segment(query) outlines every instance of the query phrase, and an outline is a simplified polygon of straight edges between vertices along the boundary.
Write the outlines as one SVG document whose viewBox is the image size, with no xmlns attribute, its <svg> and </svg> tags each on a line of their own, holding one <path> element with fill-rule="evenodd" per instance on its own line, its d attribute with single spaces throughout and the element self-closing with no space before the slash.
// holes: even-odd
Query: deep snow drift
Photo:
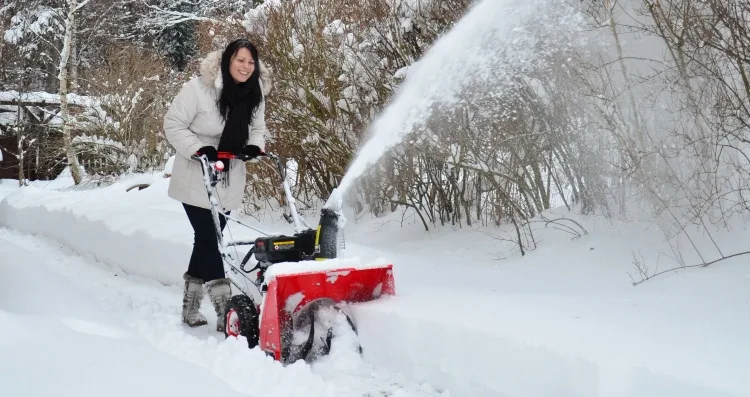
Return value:
<svg viewBox="0 0 750 397">
<path fill-rule="evenodd" d="M 76 291 L 75 287 L 54 272 L 48 265 L 49 260 L 58 261 L 64 258 L 46 258 L 36 249 L 26 249 L 7 240 L 8 231 L 0 229 L 0 315 L 0 388 L 4 396 L 112 396 L 131 397 L 135 395 L 239 395 L 224 382 L 199 367 L 155 350 L 143 339 L 135 334 L 123 323 Z"/>
<path fill-rule="evenodd" d="M 346 257 L 358 257 L 360 262 L 393 262 L 397 296 L 352 307 L 366 361 L 342 372 L 332 363 L 317 369 L 298 364 L 286 369 L 267 362 L 258 351 L 246 352 L 238 342 L 191 332 L 179 326 L 179 282 L 190 252 L 191 230 L 179 205 L 166 197 L 166 180 L 157 175 L 135 177 L 106 188 L 62 192 L 36 186 L 17 188 L 11 180 L 0 185 L 0 225 L 53 238 L 97 262 L 87 261 L 87 272 L 57 265 L 57 270 L 87 290 L 116 317 L 161 350 L 204 367 L 240 391 L 252 392 L 254 386 L 270 393 L 276 383 L 289 383 L 327 395 L 359 395 L 397 383 L 388 393 L 434 395 L 444 390 L 452 396 L 742 396 L 750 394 L 746 368 L 750 368 L 749 343 L 745 333 L 749 326 L 750 277 L 745 258 L 739 257 L 708 267 L 665 274 L 636 287 L 631 286 L 633 251 L 652 268 L 672 266 L 662 253 L 670 251 L 652 225 L 583 218 L 571 213 L 548 213 L 548 217 L 570 217 L 583 225 L 589 234 L 576 238 L 540 223 L 536 232 L 540 247 L 521 258 L 512 245 L 491 236 L 502 234 L 504 228 L 422 231 L 416 217 L 407 213 L 379 219 L 360 219 L 348 213 Z M 732 232 L 713 234 L 725 253 L 742 251 L 750 234 L 741 219 Z M 269 230 L 290 231 L 292 225 L 256 221 L 248 217 L 245 221 Z M 133 181 L 153 180 L 153 185 L 142 191 L 124 192 Z M 704 254 L 712 256 L 708 237 L 695 235 Z M 227 234 L 237 238 L 255 235 L 233 225 Z M 682 252 L 689 264 L 698 260 L 691 250 Z M 374 386 L 361 386 L 363 379 L 373 378 Z M 60 187 L 65 180 L 49 185 Z"/>
</svg>

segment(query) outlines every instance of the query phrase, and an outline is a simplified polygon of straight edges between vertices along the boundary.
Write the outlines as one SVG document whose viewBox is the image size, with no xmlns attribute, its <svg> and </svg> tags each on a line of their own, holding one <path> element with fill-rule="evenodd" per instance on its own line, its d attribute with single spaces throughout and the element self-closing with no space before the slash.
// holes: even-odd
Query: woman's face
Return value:
<svg viewBox="0 0 750 397">
<path fill-rule="evenodd" d="M 243 47 L 239 49 L 237 53 L 232 58 L 229 68 L 230 74 L 236 83 L 243 83 L 249 79 L 255 68 L 255 64 L 250 52 L 248 49 Z"/>
</svg>

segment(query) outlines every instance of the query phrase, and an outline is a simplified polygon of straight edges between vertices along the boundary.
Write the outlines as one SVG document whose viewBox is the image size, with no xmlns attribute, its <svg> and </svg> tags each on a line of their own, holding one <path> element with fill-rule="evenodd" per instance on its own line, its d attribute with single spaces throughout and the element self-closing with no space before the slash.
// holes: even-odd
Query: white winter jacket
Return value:
<svg viewBox="0 0 750 397">
<path fill-rule="evenodd" d="M 204 208 L 210 208 L 200 163 L 190 158 L 202 147 L 211 145 L 218 147 L 224 124 L 217 107 L 217 99 L 222 86 L 222 75 L 220 71 L 221 51 L 216 51 L 208 54 L 201 63 L 199 76 L 186 83 L 171 104 L 164 118 L 163 128 L 167 139 L 177 152 L 173 166 L 168 192 L 169 197 L 187 204 Z M 229 187 L 220 182 L 216 186 L 219 202 L 225 211 L 238 209 L 241 205 L 246 183 L 246 169 L 244 163 L 238 160 L 232 160 L 229 173 Z M 252 119 L 247 144 L 258 145 L 263 151 L 268 134 L 265 122 L 265 99 L 259 105 Z M 269 93 L 271 84 L 270 74 L 263 64 L 259 64 L 261 89 L 264 97 Z"/>
</svg>

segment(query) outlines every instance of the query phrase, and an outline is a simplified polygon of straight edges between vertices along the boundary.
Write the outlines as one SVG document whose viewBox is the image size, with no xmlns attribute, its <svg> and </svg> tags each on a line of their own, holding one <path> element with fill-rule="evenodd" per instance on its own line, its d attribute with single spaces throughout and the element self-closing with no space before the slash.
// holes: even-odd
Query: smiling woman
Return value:
<svg viewBox="0 0 750 397">
<path fill-rule="evenodd" d="M 231 294 L 229 281 L 225 276 L 209 202 L 203 181 L 203 172 L 200 163 L 191 159 L 193 155 L 204 155 L 208 161 L 215 162 L 219 152 L 228 152 L 252 159 L 263 153 L 268 133 L 265 122 L 265 98 L 270 88 L 269 73 L 260 62 L 257 48 L 249 40 L 239 39 L 232 42 L 221 52 L 211 52 L 201 63 L 201 76 L 187 83 L 174 100 L 164 118 L 164 130 L 166 138 L 176 151 L 168 192 L 169 197 L 181 202 L 195 233 L 192 255 L 184 275 L 185 287 L 182 310 L 183 321 L 190 326 L 200 326 L 208 323 L 199 310 L 205 287 L 217 314 L 217 331 L 224 332 L 223 310 Z M 246 167 L 237 159 L 225 161 L 226 167 L 222 172 L 222 182 L 215 186 L 219 205 L 225 215 L 241 206 L 246 184 Z M 221 218 L 221 228 L 225 226 L 225 217 Z"/>
</svg>

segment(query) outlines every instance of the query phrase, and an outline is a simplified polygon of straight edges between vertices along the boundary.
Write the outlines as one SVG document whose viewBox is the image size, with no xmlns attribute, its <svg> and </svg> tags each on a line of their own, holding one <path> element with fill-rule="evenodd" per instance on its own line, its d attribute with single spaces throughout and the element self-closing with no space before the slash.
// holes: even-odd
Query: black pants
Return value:
<svg viewBox="0 0 750 397">
<path fill-rule="evenodd" d="M 217 237 L 212 215 L 210 210 L 182 203 L 194 231 L 194 244 L 187 272 L 188 275 L 206 281 L 206 282 L 225 277 L 223 262 L 218 247 Z M 219 217 L 222 232 L 226 224 L 226 218 L 220 214 Z M 230 211 L 225 214 L 229 215 Z"/>
</svg>

